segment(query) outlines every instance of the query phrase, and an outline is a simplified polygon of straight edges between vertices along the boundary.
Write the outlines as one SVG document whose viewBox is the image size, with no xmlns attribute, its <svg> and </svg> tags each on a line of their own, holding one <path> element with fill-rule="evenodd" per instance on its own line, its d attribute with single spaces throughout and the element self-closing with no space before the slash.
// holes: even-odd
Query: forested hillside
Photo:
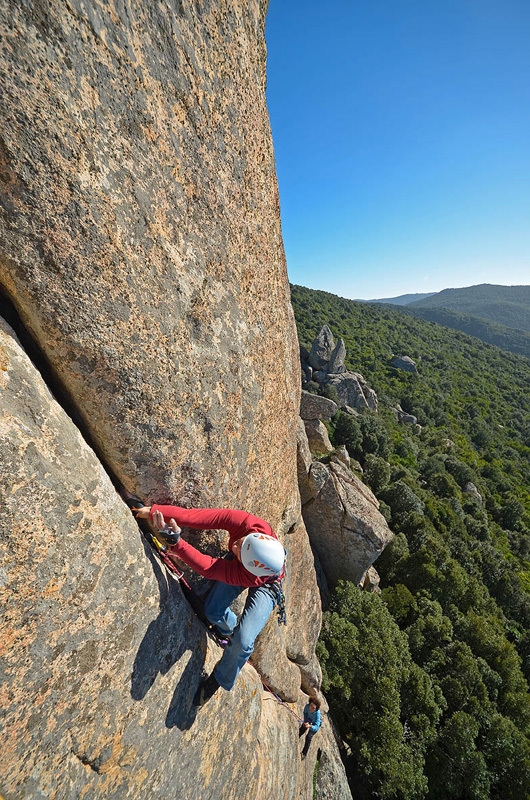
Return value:
<svg viewBox="0 0 530 800">
<path fill-rule="evenodd" d="M 429 321 L 443 325 L 475 337 L 487 343 L 530 358 L 530 332 L 518 329 L 472 315 L 441 307 L 417 307 L 414 302 L 410 305 L 401 308 L 402 313 L 409 313 Z"/>
<path fill-rule="evenodd" d="M 432 293 L 416 293 L 403 295 L 397 296 L 399 297 L 375 299 L 367 301 L 368 302 L 402 306 L 410 304 L 417 301 L 426 299 L 436 293 L 430 292 Z"/>
<path fill-rule="evenodd" d="M 530 331 L 530 286 L 506 286 L 486 284 L 456 289 L 446 289 L 429 297 L 411 302 L 412 308 L 446 308 L 460 313 L 467 314 L 486 320 L 499 323 L 505 326 L 521 330 Z"/>
<path fill-rule="evenodd" d="M 505 286 L 483 284 L 475 286 L 455 289 L 447 289 L 438 293 L 423 295 L 405 295 L 384 300 L 373 300 L 368 302 L 399 306 L 401 311 L 458 330 L 501 348 L 530 358 L 530 286 Z"/>
<path fill-rule="evenodd" d="M 396 537 L 375 565 L 381 576 L 382 596 L 365 593 L 350 584 L 339 584 L 325 617 L 319 650 L 332 712 L 351 751 L 348 768 L 355 798 L 518 800 L 530 797 L 530 699 L 527 682 L 530 677 L 530 361 L 464 335 L 386 307 L 365 304 L 294 286 L 292 296 L 301 345 L 308 349 L 323 323 L 346 342 L 348 368 L 361 372 L 379 395 L 379 412 L 352 417 L 339 412 L 330 425 L 333 444 L 344 444 L 363 469 L 362 479 L 372 487 Z M 409 356 L 416 362 L 417 374 L 392 368 L 393 355 Z M 418 425 L 398 423 L 395 406 L 417 417 Z"/>
</svg>

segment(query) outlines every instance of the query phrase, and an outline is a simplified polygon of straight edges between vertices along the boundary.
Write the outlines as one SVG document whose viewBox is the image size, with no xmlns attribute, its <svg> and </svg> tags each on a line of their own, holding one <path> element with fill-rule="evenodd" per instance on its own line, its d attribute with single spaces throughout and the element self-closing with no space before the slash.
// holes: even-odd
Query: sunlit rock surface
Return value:
<svg viewBox="0 0 530 800">
<path fill-rule="evenodd" d="M 245 508 L 269 520 L 289 550 L 289 628 L 279 631 L 272 619 L 257 645 L 254 662 L 276 688 L 295 698 L 297 686 L 321 681 L 313 650 L 320 623 L 320 606 L 296 483 L 296 435 L 299 400 L 298 350 L 281 238 L 276 177 L 265 97 L 264 2 L 129 4 L 119 2 L 19 3 L 0 0 L 2 43 L 0 58 L 0 283 L 51 368 L 50 385 L 61 387 L 77 425 L 62 411 L 5 325 L 1 329 L 0 380 L 2 386 L 0 492 L 2 698 L 0 729 L 0 796 L 7 798 L 248 798 L 267 785 L 269 798 L 306 798 L 312 779 L 300 765 L 296 737 L 281 705 L 264 713 L 265 694 L 255 669 L 247 664 L 233 692 L 220 691 L 198 712 L 191 702 L 203 669 L 209 672 L 220 655 L 173 582 L 146 553 L 136 525 L 114 489 L 108 474 L 146 499 Z M 196 539 L 210 549 L 223 543 L 214 534 Z M 95 454 L 78 430 L 90 437 Z"/>
<path fill-rule="evenodd" d="M 233 692 L 218 691 L 207 705 L 197 711 L 192 700 L 203 670 L 209 673 L 221 654 L 184 599 L 178 586 L 145 549 L 137 526 L 95 456 L 51 394 L 4 322 L 0 323 L 0 382 L 3 399 L 0 418 L 0 655 L 2 666 L 0 726 L 0 796 L 7 798 L 136 797 L 237 798 L 257 797 L 264 782 L 270 788 L 269 797 L 307 797 L 306 774 L 300 765 L 293 719 L 276 700 L 273 711 L 264 711 L 272 694 L 264 692 L 257 671 L 247 664 Z M 320 621 L 305 618 L 317 594 L 309 566 L 311 558 L 303 527 L 297 537 L 303 556 L 292 577 L 290 607 L 301 609 L 290 618 L 289 652 L 302 663 L 310 658 Z M 290 663 L 282 647 L 265 649 L 269 669 L 280 680 L 284 663 Z M 304 572 L 307 565 L 306 583 L 298 583 L 297 569 Z M 329 745 L 330 758 L 337 758 L 336 745 Z M 306 607 L 297 604 L 297 590 Z"/>
<path fill-rule="evenodd" d="M 310 468 L 304 490 L 309 497 L 303 508 L 303 516 L 312 546 L 318 556 L 327 580 L 333 586 L 341 579 L 359 583 L 367 570 L 391 540 L 393 535 L 385 519 L 378 509 L 379 504 L 369 487 L 362 483 L 338 457 L 326 465 L 315 461 Z"/>
<path fill-rule="evenodd" d="M 170 2 L 127 5 L 99 0 L 27 4 L 2 0 L 0 181 L 0 279 L 87 423 L 100 453 L 127 487 L 150 499 L 247 507 L 277 525 L 293 486 L 292 464 L 299 399 L 298 350 L 282 244 L 272 143 L 265 99 L 264 2 Z M 272 443 L 282 441 L 286 457 L 279 459 Z"/>
</svg>

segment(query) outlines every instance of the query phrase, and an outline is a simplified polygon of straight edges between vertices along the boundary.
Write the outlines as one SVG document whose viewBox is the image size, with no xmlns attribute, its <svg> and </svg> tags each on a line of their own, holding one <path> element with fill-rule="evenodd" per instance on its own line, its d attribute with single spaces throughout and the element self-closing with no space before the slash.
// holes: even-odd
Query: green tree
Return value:
<svg viewBox="0 0 530 800">
<path fill-rule="evenodd" d="M 407 587 L 402 584 L 398 584 L 384 588 L 381 595 L 391 614 L 401 628 L 406 627 L 406 625 L 411 623 L 416 616 L 418 609 L 417 603 L 414 596 Z"/>
<path fill-rule="evenodd" d="M 387 485 L 390 479 L 390 466 L 386 460 L 370 453 L 366 457 L 364 461 L 364 470 L 363 479 L 376 494 L 385 486 Z"/>
<path fill-rule="evenodd" d="M 520 659 L 515 647 L 505 636 L 501 620 L 491 616 L 480 615 L 470 609 L 465 616 L 461 617 L 457 625 L 457 631 L 460 638 L 467 642 L 476 656 L 480 656 L 500 677 L 502 682 L 498 703 L 499 710 L 506 716 L 510 717 L 521 730 L 530 734 L 530 697 L 527 684 L 521 671 Z"/>
<path fill-rule="evenodd" d="M 384 424 L 377 416 L 371 413 L 363 413 L 359 419 L 362 436 L 362 451 L 364 454 L 373 453 L 385 458 L 389 457 L 390 447 L 389 435 Z"/>
<path fill-rule="evenodd" d="M 518 529 L 525 511 L 524 505 L 516 498 L 510 497 L 504 501 L 496 515 L 498 523 L 505 529 L 512 530 Z"/>
<path fill-rule="evenodd" d="M 408 485 L 402 481 L 397 481 L 396 483 L 384 489 L 380 494 L 381 498 L 391 507 L 393 517 L 401 513 L 412 512 L 422 513 L 424 506 L 420 499 Z"/>
<path fill-rule="evenodd" d="M 519 800 L 530 797 L 530 746 L 528 740 L 509 718 L 496 714 L 492 719 L 483 744 L 483 750 L 489 769 L 492 783 L 491 788 L 491 800 Z"/>
<path fill-rule="evenodd" d="M 360 458 L 362 454 L 362 442 L 363 438 L 360 425 L 358 418 L 339 411 L 335 416 L 333 422 L 332 443 L 336 446 L 345 445 L 350 455 L 355 458 Z"/>
<path fill-rule="evenodd" d="M 477 740 L 479 728 L 475 718 L 459 710 L 446 720 L 435 743 L 428 753 L 426 764 L 426 770 L 429 782 L 429 800 L 490 800 L 490 787 L 491 781 L 485 758 L 477 748 Z"/>
<path fill-rule="evenodd" d="M 441 474 L 437 474 L 430 477 L 428 485 L 431 490 L 439 497 L 443 498 L 458 497 L 460 493 L 458 485 L 454 478 L 449 473 L 445 473 Z"/>
<path fill-rule="evenodd" d="M 417 616 L 415 620 L 406 630 L 411 654 L 415 662 L 421 665 L 425 665 L 431 657 L 434 650 L 451 642 L 453 637 L 453 627 L 449 618 L 444 615 L 441 605 L 437 602 L 423 595 L 417 601 Z"/>
<path fill-rule="evenodd" d="M 434 738 L 436 722 L 441 713 L 437 695 L 427 674 L 418 667 L 412 665 L 406 639 L 377 595 L 364 593 L 352 584 L 341 582 L 334 593 L 329 611 L 325 613 L 319 652 L 324 674 L 324 687 L 341 733 L 351 748 L 355 764 L 357 791 L 361 786 L 359 797 L 370 797 L 375 792 L 382 798 L 414 799 L 424 797 L 428 788 L 423 776 L 424 753 L 430 741 Z"/>
</svg>

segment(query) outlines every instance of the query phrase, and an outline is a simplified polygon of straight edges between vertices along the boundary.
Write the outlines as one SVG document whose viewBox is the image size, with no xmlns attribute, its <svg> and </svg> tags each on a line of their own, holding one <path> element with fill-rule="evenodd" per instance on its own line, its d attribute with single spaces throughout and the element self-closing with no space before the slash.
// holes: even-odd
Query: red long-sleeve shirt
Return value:
<svg viewBox="0 0 530 800">
<path fill-rule="evenodd" d="M 243 511 L 227 509 L 185 509 L 180 507 L 154 504 L 151 509 L 150 516 L 156 511 L 160 511 L 166 523 L 174 518 L 179 526 L 203 530 L 212 529 L 220 529 L 228 531 L 230 536 L 228 547 L 230 551 L 234 542 L 254 531 L 278 538 L 267 521 Z M 247 570 L 238 559 L 228 560 L 220 558 L 214 558 L 197 550 L 188 542 L 181 538 L 178 544 L 170 548 L 170 552 L 179 558 L 195 571 L 207 578 L 247 588 L 260 586 L 270 582 L 270 578 L 254 575 Z"/>
</svg>

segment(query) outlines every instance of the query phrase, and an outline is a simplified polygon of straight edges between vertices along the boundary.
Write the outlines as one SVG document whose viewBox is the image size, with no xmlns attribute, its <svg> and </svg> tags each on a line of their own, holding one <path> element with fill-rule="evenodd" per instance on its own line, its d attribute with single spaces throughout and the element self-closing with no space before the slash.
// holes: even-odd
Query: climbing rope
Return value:
<svg viewBox="0 0 530 800">
<path fill-rule="evenodd" d="M 299 724 L 303 724 L 303 719 L 299 718 L 295 711 L 288 706 L 270 687 L 266 685 L 260 675 L 261 682 L 266 691 L 268 691 L 278 703 L 284 706 L 297 720 Z"/>
</svg>

